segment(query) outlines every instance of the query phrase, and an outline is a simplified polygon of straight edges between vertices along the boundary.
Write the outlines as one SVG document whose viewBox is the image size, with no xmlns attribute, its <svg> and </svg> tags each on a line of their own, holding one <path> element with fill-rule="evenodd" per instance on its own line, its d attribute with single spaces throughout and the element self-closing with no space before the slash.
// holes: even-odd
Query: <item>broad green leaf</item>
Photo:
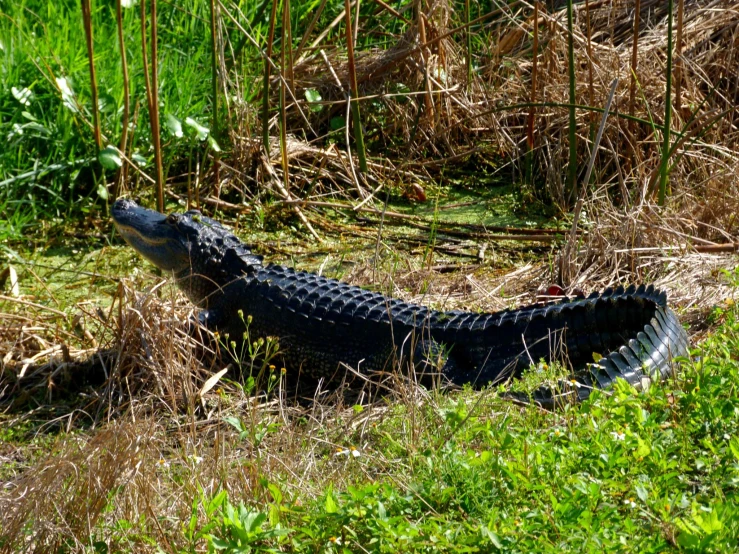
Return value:
<svg viewBox="0 0 739 554">
<path fill-rule="evenodd" d="M 715 509 L 711 509 L 711 511 L 702 515 L 700 513 L 696 513 L 693 517 L 694 520 L 707 535 L 719 531 L 723 528 L 723 522 L 719 519 Z"/>
<path fill-rule="evenodd" d="M 136 152 L 131 155 L 132 162 L 133 160 L 137 165 L 142 166 L 146 166 L 148 163 L 148 161 L 144 156 L 137 152 Z"/>
<path fill-rule="evenodd" d="M 481 531 L 483 536 L 487 537 L 493 544 L 497 548 L 502 549 L 503 547 L 502 543 L 498 535 L 491 530 L 486 526 L 482 526 Z"/>
<path fill-rule="evenodd" d="M 244 432 L 246 429 L 242 421 L 236 417 L 231 416 L 224 418 L 224 421 L 229 424 L 233 427 L 240 432 Z"/>
<path fill-rule="evenodd" d="M 230 547 L 231 545 L 228 541 L 215 537 L 214 536 L 211 540 L 213 547 L 217 550 L 224 550 Z"/>
<path fill-rule="evenodd" d="M 732 453 L 732 454 L 736 460 L 739 460 L 739 439 L 736 438 L 738 437 L 732 437 L 729 442 L 729 446 Z"/>
<path fill-rule="evenodd" d="M 333 496 L 331 489 L 327 492 L 324 506 L 326 513 L 332 514 L 338 512 L 339 508 Z"/>
<path fill-rule="evenodd" d="M 108 190 L 107 189 L 104 184 L 99 184 L 97 188 L 97 193 L 100 198 L 104 200 L 108 200 L 109 196 Z"/>
<path fill-rule="evenodd" d="M 313 112 L 320 112 L 324 107 L 319 103 L 323 99 L 317 89 L 306 89 L 304 94 L 307 101 L 308 101 L 310 110 Z"/>
<path fill-rule="evenodd" d="M 651 451 L 651 447 L 647 442 L 640 438 L 638 438 L 638 445 L 635 453 L 637 457 L 642 458 L 648 455 Z"/>
<path fill-rule="evenodd" d="M 209 517 L 221 506 L 226 499 L 228 493 L 224 490 L 222 490 L 206 504 L 205 509 L 206 515 Z"/>
<path fill-rule="evenodd" d="M 221 148 L 220 147 L 216 141 L 212 136 L 208 136 L 208 142 L 211 149 L 216 152 L 221 152 Z"/>
<path fill-rule="evenodd" d="M 270 483 L 267 487 L 271 494 L 274 502 L 278 504 L 282 503 L 283 495 L 281 491 L 277 485 Z"/>
<path fill-rule="evenodd" d="M 241 513 L 241 520 L 246 531 L 253 534 L 261 530 L 261 526 L 267 519 L 267 515 L 261 512 L 250 511 L 246 511 Z"/>
<path fill-rule="evenodd" d="M 98 108 L 101 113 L 112 113 L 117 111 L 117 103 L 115 98 L 109 93 L 104 92 L 99 95 L 98 101 Z"/>
<path fill-rule="evenodd" d="M 333 130 L 337 130 L 342 129 L 346 126 L 346 122 L 344 117 L 338 116 L 331 118 L 330 123 L 330 128 Z"/>
<path fill-rule="evenodd" d="M 109 145 L 99 152 L 98 159 L 103 167 L 110 170 L 114 170 L 122 166 L 122 160 L 118 149 L 113 146 Z"/>
<path fill-rule="evenodd" d="M 41 133 L 49 133 L 48 129 L 47 129 L 42 125 L 38 123 L 31 122 L 27 124 L 26 123 L 26 128 L 30 130 L 34 130 Z"/>
<path fill-rule="evenodd" d="M 184 123 L 195 131 L 197 136 L 198 140 L 203 141 L 210 135 L 210 129 L 200 124 L 192 118 L 188 116 L 185 120 Z"/>
<path fill-rule="evenodd" d="M 636 493 L 639 498 L 642 502 L 646 502 L 648 497 L 648 493 L 645 487 L 641 484 L 637 484 L 635 488 Z"/>
<path fill-rule="evenodd" d="M 306 89 L 304 93 L 305 97 L 308 102 L 319 102 L 323 99 L 322 98 L 319 92 L 315 89 Z"/>
<path fill-rule="evenodd" d="M 170 133 L 172 135 L 177 138 L 182 138 L 183 136 L 182 124 L 176 117 L 168 113 L 165 117 L 165 125 Z"/>
</svg>

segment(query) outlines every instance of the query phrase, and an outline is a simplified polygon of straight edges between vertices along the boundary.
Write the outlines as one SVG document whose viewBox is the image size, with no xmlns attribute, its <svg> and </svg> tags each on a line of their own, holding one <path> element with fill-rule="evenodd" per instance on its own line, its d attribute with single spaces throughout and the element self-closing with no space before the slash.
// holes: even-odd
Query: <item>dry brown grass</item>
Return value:
<svg viewBox="0 0 739 554">
<path fill-rule="evenodd" d="M 335 453 L 352 445 L 371 458 L 371 472 L 382 473 L 391 462 L 368 443 L 372 423 L 390 408 L 376 395 L 391 386 L 395 399 L 416 410 L 422 397 L 428 405 L 430 396 L 423 389 L 390 375 L 381 389 L 353 388 L 348 399 L 367 408 L 360 413 L 349 407 L 341 384 L 326 390 L 320 383 L 308 393 L 314 396 L 305 403 L 282 379 L 264 392 L 249 394 L 239 383 L 245 380 L 235 369 L 215 382 L 211 377 L 221 366 L 203 363 L 202 345 L 186 333 L 189 309 L 180 295 L 162 301 L 153 291 L 144 295 L 124 286 L 109 350 L 92 354 L 71 348 L 67 363 L 52 358 L 38 364 L 8 360 L 2 372 L 4 422 L 10 427 L 28 423 L 43 447 L 10 445 L 0 448 L 0 457 L 7 463 L 0 478 L 0 527 L 4 543 L 0 550 L 53 551 L 64 548 L 80 552 L 102 536 L 125 541 L 125 547 L 140 551 L 154 551 L 151 538 L 168 551 L 185 547 L 181 525 L 191 517 L 193 499 L 207 499 L 224 489 L 234 498 L 253 498 L 258 504 L 272 499 L 268 484 L 277 482 L 286 496 L 306 499 L 345 479 L 349 460 Z M 83 369 L 89 378 L 60 381 L 60 366 L 77 377 Z M 242 422 L 242 435 L 224 420 L 233 416 Z M 131 537 L 118 523 L 122 521 L 135 522 Z M 50 337 L 56 331 L 52 325 L 36 331 Z M 202 525 L 204 516 L 202 504 L 196 511 Z M 204 356 L 217 364 L 215 356 Z"/>
<path fill-rule="evenodd" d="M 430 182 L 444 183 L 444 176 L 457 169 L 469 169 L 485 157 L 499 167 L 497 171 L 520 183 L 525 174 L 526 121 L 532 111 L 531 97 L 536 99 L 532 140 L 535 182 L 522 186 L 524 199 L 554 203 L 566 218 L 578 196 L 564 186 L 568 158 L 566 10 L 541 10 L 535 23 L 531 7 L 520 2 L 486 15 L 471 28 L 478 38 L 472 81 L 468 81 L 458 16 L 453 15 L 448 1 L 431 2 L 420 19 L 408 10 L 398 16 L 409 22 L 390 48 L 357 51 L 356 71 L 371 158 L 368 175 L 360 175 L 348 131 L 326 146 L 325 139 L 332 116 L 347 116 L 348 64 L 342 37 L 318 40 L 301 50 L 286 82 L 295 101 L 287 105 L 289 178 L 284 177 L 279 142 L 273 139 L 270 158 L 265 157 L 248 127 L 236 131 L 234 167 L 247 167 L 253 171 L 227 172 L 228 184 L 247 197 L 268 189 L 320 229 L 322 202 L 344 200 L 354 209 L 377 206 L 387 187 L 406 191 L 411 198 L 422 198 Z M 606 281 L 639 280 L 645 275 L 638 258 L 643 252 L 654 258 L 655 249 L 669 244 L 666 259 L 676 252 L 708 251 L 722 244 L 725 251 L 736 249 L 739 157 L 738 115 L 735 109 L 739 96 L 739 3 L 704 0 L 686 1 L 673 86 L 680 89 L 680 104 L 673 107 L 671 144 L 678 144 L 672 157 L 667 206 L 655 207 L 666 84 L 666 4 L 650 0 L 642 1 L 635 78 L 632 84 L 633 7 L 630 3 L 590 2 L 591 36 L 589 49 L 585 4 L 575 6 L 575 45 L 577 96 L 578 165 L 580 180 L 591 153 L 592 139 L 601 114 L 587 108 L 603 108 L 613 78 L 620 79 L 584 199 L 590 225 L 583 225 L 576 246 L 553 279 L 566 287 L 607 269 Z M 537 91 L 532 91 L 533 29 L 538 22 Z M 304 97 L 307 90 L 320 91 L 324 108 L 313 112 Z M 280 78 L 275 75 L 271 89 L 276 104 Z M 254 115 L 241 119 L 254 125 Z M 277 137 L 277 119 L 270 122 Z"/>
</svg>

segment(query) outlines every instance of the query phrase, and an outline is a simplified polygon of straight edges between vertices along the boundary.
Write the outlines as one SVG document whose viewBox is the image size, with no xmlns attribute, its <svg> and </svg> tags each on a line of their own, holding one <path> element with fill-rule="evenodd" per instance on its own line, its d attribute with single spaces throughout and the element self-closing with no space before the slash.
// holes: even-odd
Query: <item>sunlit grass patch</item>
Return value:
<svg viewBox="0 0 739 554">
<path fill-rule="evenodd" d="M 608 392 L 596 392 L 582 404 L 554 412 L 516 405 L 499 397 L 496 389 L 415 395 L 404 392 L 360 405 L 345 405 L 338 399 L 300 408 L 277 398 L 251 397 L 225 381 L 209 392 L 205 411 L 160 413 L 168 399 L 159 399 L 159 416 L 143 416 L 152 406 L 142 396 L 136 423 L 129 421 L 136 409 L 95 431 L 58 437 L 52 458 L 38 461 L 7 483 L 0 502 L 4 509 L 4 539 L 17 546 L 23 535 L 44 545 L 101 543 L 125 551 L 154 551 L 164 541 L 183 553 L 206 548 L 272 550 L 291 552 L 354 551 L 361 547 L 371 552 L 604 551 L 662 552 L 673 550 L 728 551 L 738 538 L 739 431 L 739 318 L 735 309 L 722 310 L 722 324 L 672 379 L 639 393 L 621 381 Z M 78 527 L 70 507 L 84 510 L 93 530 Z M 82 493 L 86 502 L 74 501 Z"/>
</svg>

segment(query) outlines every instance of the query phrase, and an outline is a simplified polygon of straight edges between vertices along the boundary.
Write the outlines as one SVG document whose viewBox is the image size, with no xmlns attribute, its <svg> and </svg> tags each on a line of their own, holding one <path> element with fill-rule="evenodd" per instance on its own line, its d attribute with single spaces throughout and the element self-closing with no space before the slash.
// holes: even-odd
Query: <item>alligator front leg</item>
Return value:
<svg viewBox="0 0 739 554">
<path fill-rule="evenodd" d="M 425 386 L 432 387 L 448 381 L 454 382 L 453 377 L 459 373 L 459 365 L 452 348 L 438 342 L 431 338 L 425 338 L 414 342 L 403 350 L 408 353 L 413 352 L 411 356 L 405 356 L 405 366 L 413 368 L 416 380 Z"/>
</svg>

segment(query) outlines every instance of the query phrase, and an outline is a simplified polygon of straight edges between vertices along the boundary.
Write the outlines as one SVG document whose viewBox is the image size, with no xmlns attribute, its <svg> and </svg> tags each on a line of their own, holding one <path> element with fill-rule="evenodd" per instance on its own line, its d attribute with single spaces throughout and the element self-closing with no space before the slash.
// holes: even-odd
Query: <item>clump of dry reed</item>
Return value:
<svg viewBox="0 0 739 554">
<path fill-rule="evenodd" d="M 116 317 L 110 322 L 110 349 L 90 354 L 72 347 L 64 370 L 77 376 L 81 367 L 89 377 L 83 383 L 73 376 L 63 392 L 58 385 L 60 361 L 53 359 L 37 364 L 8 362 L 0 376 L 5 421 L 11 426 L 30 421 L 43 437 L 45 428 L 57 432 L 39 456 L 31 446 L 11 452 L 0 448 L 0 459 L 8 459 L 0 478 L 0 525 L 3 549 L 40 551 L 83 550 L 99 538 L 111 548 L 133 548 L 139 551 L 154 551 L 149 538 L 173 551 L 188 547 L 182 525 L 194 515 L 200 527 L 208 521 L 203 505 L 222 489 L 234 499 L 246 498 L 265 503 L 273 499 L 269 484 L 277 482 L 286 498 L 307 498 L 321 494 L 327 485 L 346 478 L 346 458 L 335 454 L 351 446 L 373 459 L 368 469 L 379 473 L 391 463 L 380 450 L 373 450 L 372 424 L 390 408 L 367 397 L 368 391 L 353 394 L 352 401 L 367 406 L 360 412 L 346 405 L 342 391 L 332 392 L 317 384 L 310 405 L 289 398 L 284 379 L 265 392 L 248 391 L 243 385 L 247 378 L 236 371 L 218 375 L 221 366 L 202 361 L 203 344 L 188 334 L 189 308 L 182 303 L 182 295 L 161 299 L 154 289 L 144 295 L 122 285 Z M 392 387 L 400 401 L 416 407 L 420 395 L 430 400 L 423 389 L 407 382 Z M 38 420 L 48 419 L 47 412 L 58 416 L 38 429 Z M 17 392 L 26 389 L 25 405 L 18 404 Z M 54 394 L 37 394 L 49 385 Z M 226 420 L 240 421 L 239 431 Z"/>
<path fill-rule="evenodd" d="M 403 180 L 424 181 L 468 160 L 470 154 L 486 144 L 485 153 L 499 163 L 510 160 L 513 180 L 524 175 L 523 162 L 526 152 L 526 119 L 533 114 L 533 147 L 539 183 L 532 186 L 539 197 L 549 198 L 566 211 L 576 198 L 565 184 L 568 145 L 566 24 L 564 9 L 540 10 L 537 22 L 527 8 L 516 4 L 509 12 L 494 14 L 472 29 L 489 40 L 489 48 L 475 53 L 476 68 L 469 83 L 453 20 L 446 2 L 434 2 L 397 37 L 395 46 L 384 50 L 358 51 L 355 66 L 369 136 L 393 138 L 373 142 L 378 148 L 370 173 L 380 185 L 404 168 Z M 575 64 L 579 179 L 591 154 L 592 136 L 613 78 L 619 78 L 615 99 L 596 161 L 592 185 L 606 185 L 616 205 L 628 206 L 655 197 L 666 80 L 666 13 L 664 5 L 642 1 L 639 30 L 634 34 L 634 10 L 625 4 L 597 2 L 575 6 Z M 680 91 L 675 103 L 670 144 L 678 146 L 671 159 L 670 192 L 674 205 L 714 220 L 719 217 L 712 194 L 736 170 L 737 116 L 734 110 L 739 85 L 736 41 L 738 20 L 736 9 L 714 10 L 708 1 L 687 2 L 681 24 L 674 87 Z M 345 157 L 341 165 L 326 166 L 327 160 L 345 155 L 344 148 L 320 146 L 332 116 L 345 114 L 349 66 L 341 43 L 321 44 L 302 54 L 290 71 L 295 102 L 287 108 L 292 147 L 288 151 L 290 177 L 298 194 L 344 194 L 364 198 Z M 319 90 L 327 106 L 312 112 L 304 98 L 306 90 Z M 536 26 L 537 52 L 533 52 L 532 38 Z M 535 77 L 531 58 L 535 56 L 538 63 Z M 280 148 L 271 148 L 276 163 Z M 632 60 L 634 42 L 638 56 Z"/>
</svg>

